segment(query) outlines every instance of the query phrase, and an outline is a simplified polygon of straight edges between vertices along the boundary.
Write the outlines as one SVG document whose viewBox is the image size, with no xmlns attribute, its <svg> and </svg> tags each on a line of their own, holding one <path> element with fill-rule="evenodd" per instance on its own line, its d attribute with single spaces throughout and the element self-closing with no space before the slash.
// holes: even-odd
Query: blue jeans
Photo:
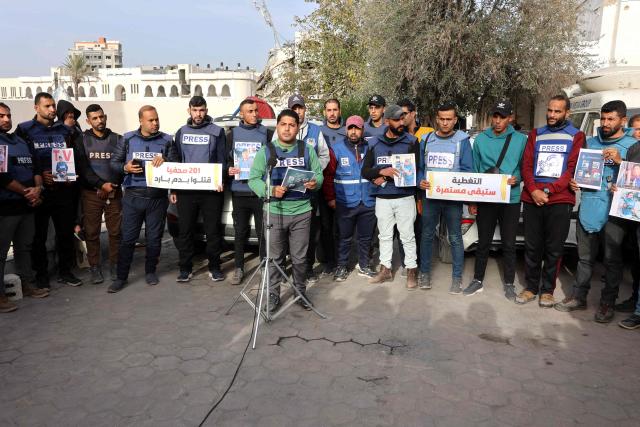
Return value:
<svg viewBox="0 0 640 427">
<path fill-rule="evenodd" d="M 423 199 L 421 248 L 420 251 L 420 272 L 430 274 L 433 248 L 433 241 L 436 228 L 440 220 L 441 216 L 447 228 L 448 234 L 448 239 L 451 246 L 453 265 L 452 277 L 460 279 L 462 278 L 464 262 L 464 250 L 461 230 L 462 210 L 463 204 L 460 202 L 432 199 Z"/>
</svg>

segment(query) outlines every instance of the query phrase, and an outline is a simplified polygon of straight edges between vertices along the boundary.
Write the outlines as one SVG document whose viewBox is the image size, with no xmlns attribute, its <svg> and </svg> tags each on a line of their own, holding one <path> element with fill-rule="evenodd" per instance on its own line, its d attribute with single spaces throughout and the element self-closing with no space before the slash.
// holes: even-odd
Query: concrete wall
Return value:
<svg viewBox="0 0 640 427">
<path fill-rule="evenodd" d="M 174 134 L 178 128 L 184 124 L 188 118 L 188 98 L 163 99 L 151 98 L 148 102 L 142 101 L 99 101 L 108 117 L 108 127 L 121 134 L 127 131 L 137 129 L 139 125 L 137 113 L 139 108 L 148 103 L 156 107 L 158 111 L 160 120 L 160 127 L 163 132 Z M 30 119 L 34 117 L 33 101 L 29 100 L 4 101 L 11 108 L 14 127 L 19 123 Z M 212 117 L 233 113 L 239 104 L 231 99 L 215 98 L 207 98 L 209 113 Z M 87 106 L 96 101 L 71 101 L 82 113 L 79 122 L 83 129 L 88 128 L 84 112 Z"/>
</svg>

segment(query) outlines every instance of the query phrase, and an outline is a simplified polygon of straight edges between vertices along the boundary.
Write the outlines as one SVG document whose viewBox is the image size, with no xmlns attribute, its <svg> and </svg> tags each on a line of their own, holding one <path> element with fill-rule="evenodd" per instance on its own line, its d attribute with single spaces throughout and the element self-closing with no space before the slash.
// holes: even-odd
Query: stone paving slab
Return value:
<svg viewBox="0 0 640 427">
<path fill-rule="evenodd" d="M 597 272 L 588 311 L 569 314 L 540 309 L 537 305 L 516 306 L 502 297 L 496 260 L 490 259 L 484 293 L 469 297 L 448 295 L 450 264 L 436 264 L 433 290 L 407 292 L 399 275 L 392 283 L 373 286 L 354 274 L 341 285 L 323 277 L 308 293 L 328 319 L 323 320 L 294 306 L 282 318 L 260 328 L 257 350 L 249 350 L 232 390 L 205 425 L 214 426 L 390 426 L 573 426 L 640 426 L 640 333 L 591 321 L 601 286 Z M 196 426 L 228 385 L 251 332 L 252 311 L 243 301 L 226 316 L 225 312 L 240 288 L 210 281 L 202 264 L 195 279 L 187 285 L 175 283 L 177 254 L 169 239 L 165 241 L 160 267 L 161 283 L 154 288 L 143 284 L 142 252 L 138 249 L 136 267 L 129 286 L 119 294 L 106 295 L 106 285 L 56 288 L 49 299 L 22 301 L 18 312 L 0 316 L 0 426 Z M 573 280 L 572 271 L 563 270 L 555 298 L 562 298 Z M 473 256 L 466 256 L 466 273 L 473 269 Z M 223 265 L 230 275 L 232 262 Z M 631 292 L 624 286 L 622 298 Z"/>
</svg>

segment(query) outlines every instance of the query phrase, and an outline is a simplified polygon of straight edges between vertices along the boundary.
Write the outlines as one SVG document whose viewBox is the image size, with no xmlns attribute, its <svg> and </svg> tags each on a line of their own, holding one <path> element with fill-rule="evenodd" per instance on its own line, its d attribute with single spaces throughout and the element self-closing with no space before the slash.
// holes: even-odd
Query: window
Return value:
<svg viewBox="0 0 640 427">
<path fill-rule="evenodd" d="M 111 57 L 112 56 L 108 55 L 104 57 L 106 58 L 104 59 L 109 59 L 110 61 Z"/>
<path fill-rule="evenodd" d="M 224 97 L 229 97 L 231 96 L 229 87 L 228 85 L 224 85 L 222 88 L 221 92 L 221 96 Z"/>
<path fill-rule="evenodd" d="M 581 126 L 585 115 L 587 114 L 585 113 L 575 113 L 570 115 L 570 119 L 572 123 L 576 128 L 580 129 Z"/>
<path fill-rule="evenodd" d="M 600 113 L 590 112 L 586 119 L 584 128 L 584 132 L 587 137 L 591 136 L 595 136 L 596 129 L 600 126 Z"/>
</svg>

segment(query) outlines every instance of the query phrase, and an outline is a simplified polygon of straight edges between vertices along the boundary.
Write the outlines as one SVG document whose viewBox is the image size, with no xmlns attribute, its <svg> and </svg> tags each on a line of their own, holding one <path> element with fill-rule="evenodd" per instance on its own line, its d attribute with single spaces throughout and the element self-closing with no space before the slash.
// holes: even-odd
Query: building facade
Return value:
<svg viewBox="0 0 640 427">
<path fill-rule="evenodd" d="M 119 41 L 111 40 L 107 40 L 103 37 L 99 37 L 97 41 L 78 41 L 74 43 L 74 47 L 68 50 L 69 56 L 77 55 L 84 56 L 91 71 L 102 69 L 122 68 L 123 64 L 122 57 L 122 45 Z"/>
</svg>

